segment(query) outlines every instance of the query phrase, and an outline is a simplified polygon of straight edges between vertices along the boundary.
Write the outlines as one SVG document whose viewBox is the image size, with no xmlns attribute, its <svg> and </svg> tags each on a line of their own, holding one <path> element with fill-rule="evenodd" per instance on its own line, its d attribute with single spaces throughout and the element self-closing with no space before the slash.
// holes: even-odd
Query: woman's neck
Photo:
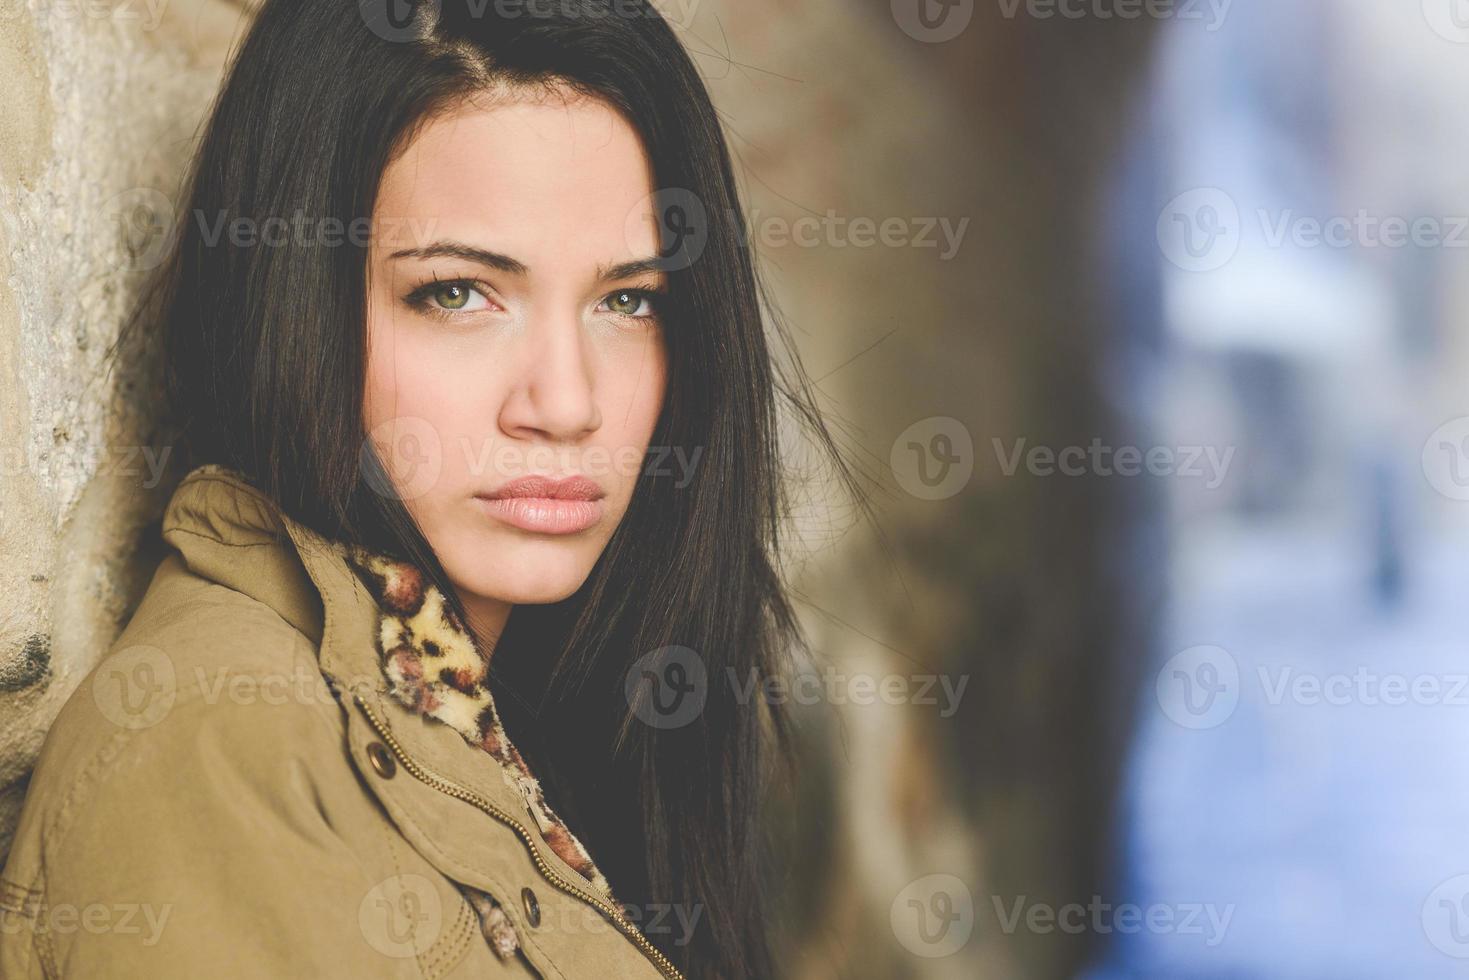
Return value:
<svg viewBox="0 0 1469 980">
<path fill-rule="evenodd" d="M 461 599 L 468 618 L 467 628 L 485 654 L 486 658 L 492 655 L 503 632 L 513 605 L 497 599 L 480 596 L 461 594 Z"/>
</svg>

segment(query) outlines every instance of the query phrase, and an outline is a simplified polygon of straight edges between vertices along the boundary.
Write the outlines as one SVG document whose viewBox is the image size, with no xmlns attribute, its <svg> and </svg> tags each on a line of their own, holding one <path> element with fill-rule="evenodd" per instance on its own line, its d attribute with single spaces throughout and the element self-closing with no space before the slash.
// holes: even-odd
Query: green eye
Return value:
<svg viewBox="0 0 1469 980">
<path fill-rule="evenodd" d="M 488 311 L 494 306 L 486 296 L 486 290 L 479 287 L 475 281 L 466 279 L 440 280 L 436 279 L 418 286 L 405 299 L 406 305 L 427 315 L 442 315 L 452 313 Z"/>
<path fill-rule="evenodd" d="M 611 294 L 606 299 L 607 308 L 612 312 L 627 316 L 649 316 L 651 305 L 649 298 L 645 292 L 634 290 L 622 290 Z"/>
<path fill-rule="evenodd" d="M 455 310 L 463 309 L 468 303 L 473 291 L 459 283 L 447 283 L 436 288 L 432 294 L 436 303 L 444 309 Z"/>
</svg>

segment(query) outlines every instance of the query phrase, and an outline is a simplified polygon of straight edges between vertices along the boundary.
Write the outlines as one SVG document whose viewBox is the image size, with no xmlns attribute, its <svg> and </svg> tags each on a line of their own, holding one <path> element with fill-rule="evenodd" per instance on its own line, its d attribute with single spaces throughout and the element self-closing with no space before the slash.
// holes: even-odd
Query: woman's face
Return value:
<svg viewBox="0 0 1469 980">
<path fill-rule="evenodd" d="M 628 507 L 665 394 L 666 355 L 658 314 L 667 276 L 653 267 L 659 244 L 651 210 L 652 172 L 639 139 L 626 120 L 602 102 L 570 96 L 458 109 L 433 119 L 386 169 L 379 192 L 369 253 L 368 363 L 364 408 L 367 431 L 398 493 L 421 527 L 479 629 L 498 630 L 513 603 L 553 603 L 582 585 Z"/>
</svg>

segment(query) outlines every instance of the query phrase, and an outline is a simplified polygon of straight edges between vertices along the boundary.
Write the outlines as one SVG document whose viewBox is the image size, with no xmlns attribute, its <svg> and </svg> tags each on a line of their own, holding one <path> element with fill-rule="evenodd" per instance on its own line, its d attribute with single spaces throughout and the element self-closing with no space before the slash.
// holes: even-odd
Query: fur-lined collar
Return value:
<svg viewBox="0 0 1469 980">
<path fill-rule="evenodd" d="M 349 545 L 336 546 L 370 591 L 380 608 L 376 634 L 378 652 L 391 695 L 410 709 L 449 725 L 471 744 L 487 752 L 500 763 L 503 777 L 524 799 L 528 810 L 549 847 L 608 901 L 614 902 L 608 883 L 586 849 L 548 805 L 541 787 L 503 729 L 488 684 L 488 658 L 439 590 L 414 565 Z M 475 891 L 470 897 L 487 939 L 501 957 L 513 956 L 518 944 L 513 928 L 492 897 Z"/>
</svg>

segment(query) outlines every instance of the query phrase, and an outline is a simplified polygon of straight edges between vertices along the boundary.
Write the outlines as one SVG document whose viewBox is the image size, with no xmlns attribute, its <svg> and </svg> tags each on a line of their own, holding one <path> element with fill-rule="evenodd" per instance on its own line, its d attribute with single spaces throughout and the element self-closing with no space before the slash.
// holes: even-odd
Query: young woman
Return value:
<svg viewBox="0 0 1469 980">
<path fill-rule="evenodd" d="M 163 519 L 169 552 L 122 637 L 69 701 L 44 746 L 1 891 L 0 973 L 8 977 L 764 977 L 772 975 L 760 862 L 763 778 L 784 748 L 780 710 L 754 696 L 799 639 L 775 559 L 783 500 L 775 425 L 781 401 L 832 451 L 798 366 L 778 371 L 767 343 L 728 152 L 698 73 L 664 21 L 642 0 L 266 1 L 236 60 L 199 149 L 176 247 L 159 285 L 169 388 L 190 466 Z"/>
</svg>

